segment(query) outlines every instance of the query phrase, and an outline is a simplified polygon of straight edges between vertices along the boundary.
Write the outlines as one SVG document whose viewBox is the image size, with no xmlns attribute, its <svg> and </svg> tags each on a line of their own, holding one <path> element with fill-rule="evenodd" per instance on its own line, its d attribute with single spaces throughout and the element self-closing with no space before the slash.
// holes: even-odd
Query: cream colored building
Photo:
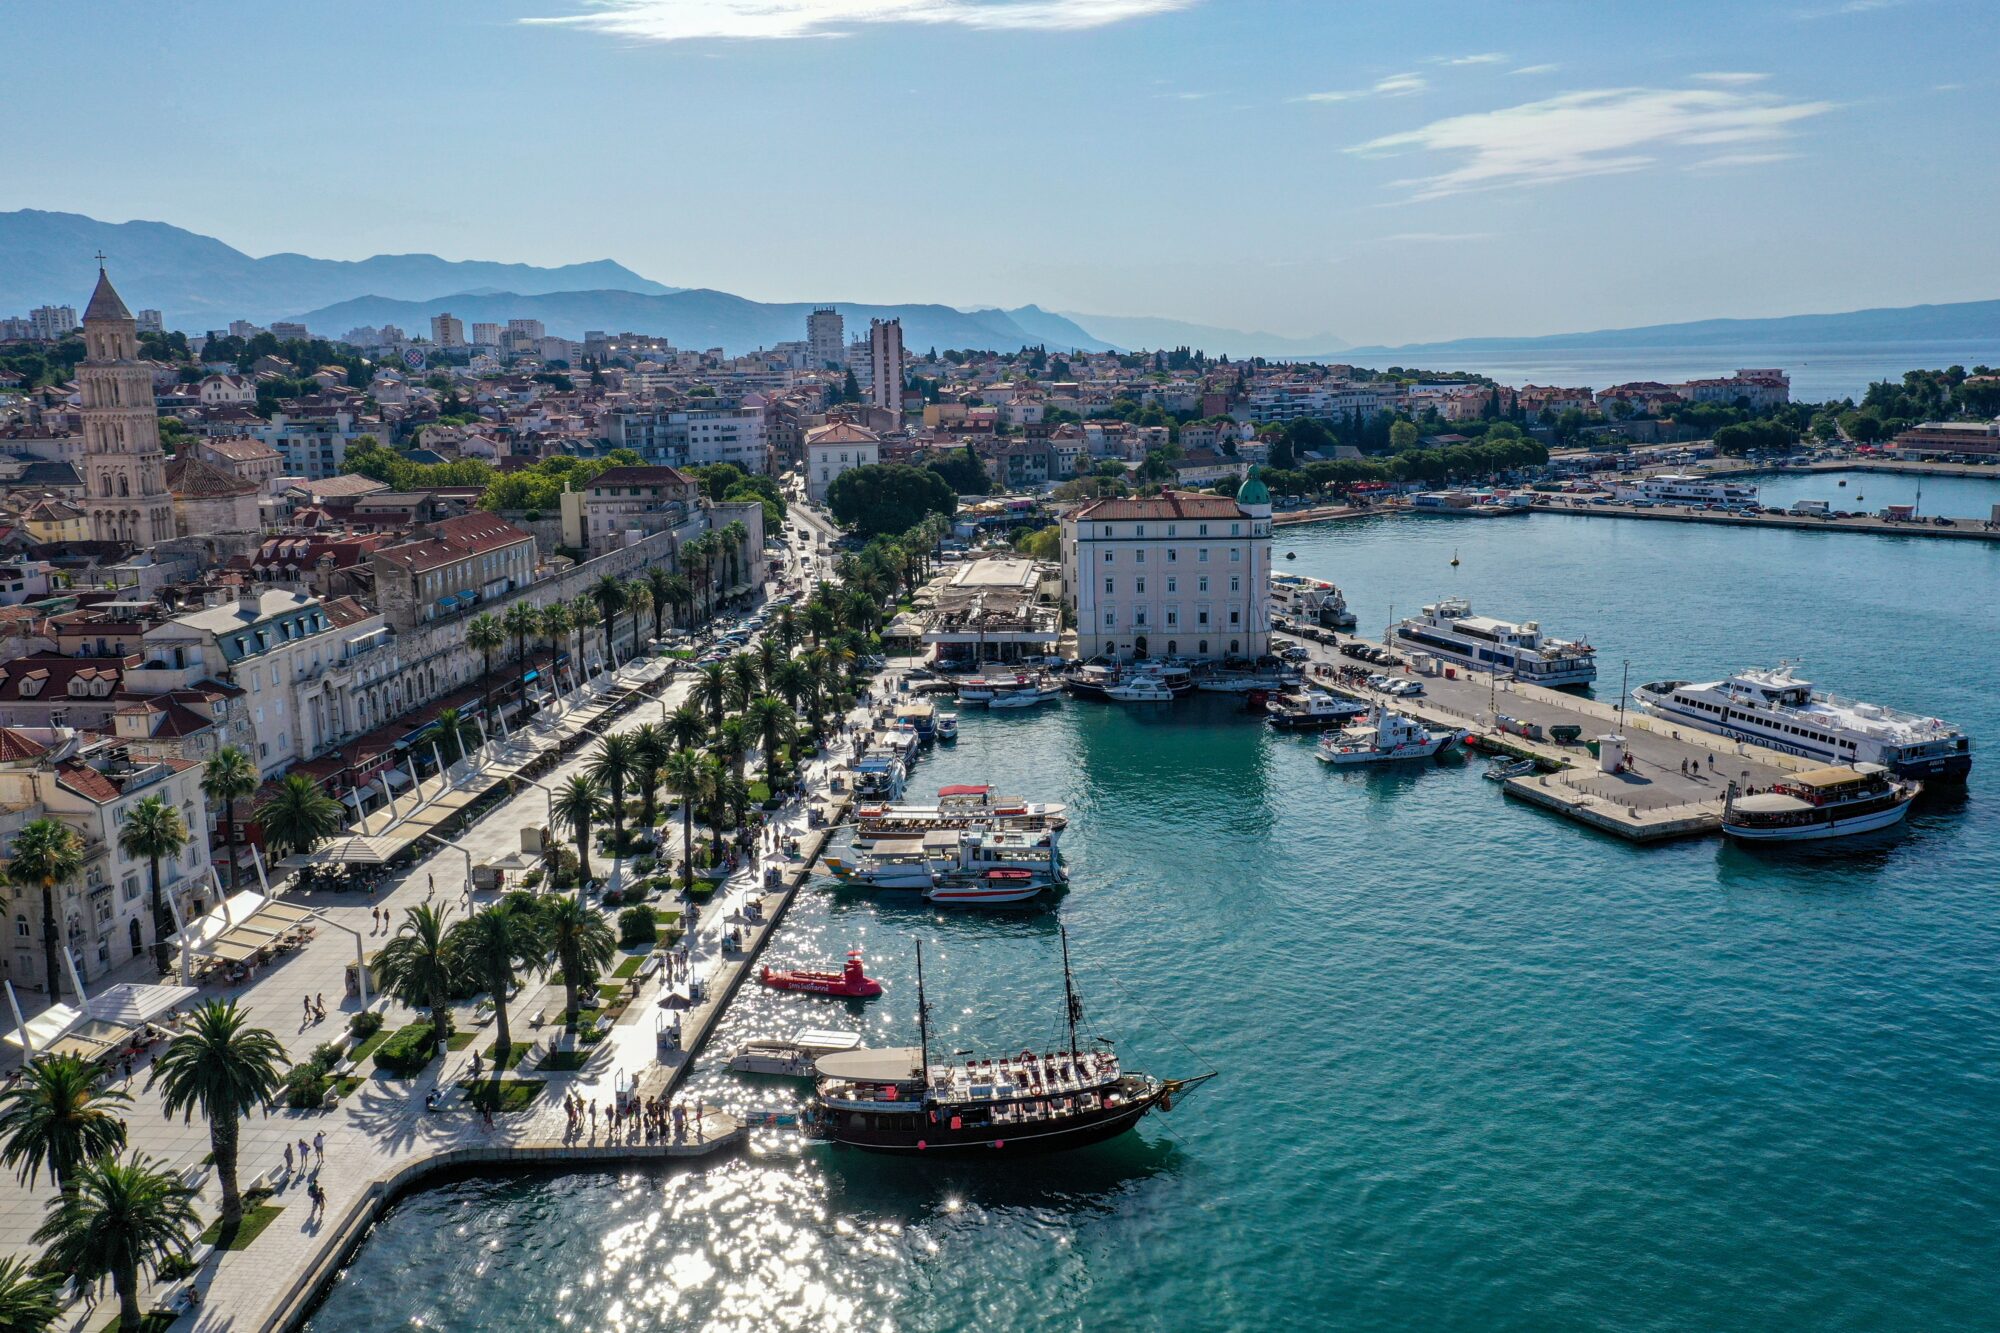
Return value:
<svg viewBox="0 0 2000 1333">
<path fill-rule="evenodd" d="M 824 504 L 828 487 L 842 473 L 855 467 L 874 464 L 879 461 L 880 440 L 875 432 L 846 420 L 837 420 L 808 431 L 805 437 L 804 448 L 808 497 L 816 504 Z"/>
</svg>

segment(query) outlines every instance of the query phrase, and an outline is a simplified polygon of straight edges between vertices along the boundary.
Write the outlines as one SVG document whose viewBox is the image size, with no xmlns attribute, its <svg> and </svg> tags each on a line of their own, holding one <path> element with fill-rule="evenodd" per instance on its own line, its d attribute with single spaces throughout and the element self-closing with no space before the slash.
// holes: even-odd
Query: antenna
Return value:
<svg viewBox="0 0 2000 1333">
<path fill-rule="evenodd" d="M 1083 1017 L 1082 1004 L 1074 988 L 1070 965 L 1066 927 L 1059 926 L 1063 964 L 1066 1020 L 1069 1038 L 1068 1052 L 1075 1054 L 1077 1050 L 1077 1027 Z"/>
</svg>

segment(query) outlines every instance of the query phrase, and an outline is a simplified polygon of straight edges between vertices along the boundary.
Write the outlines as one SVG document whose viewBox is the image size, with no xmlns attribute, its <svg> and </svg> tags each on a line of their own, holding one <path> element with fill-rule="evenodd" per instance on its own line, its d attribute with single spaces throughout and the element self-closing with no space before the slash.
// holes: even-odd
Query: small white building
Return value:
<svg viewBox="0 0 2000 1333">
<path fill-rule="evenodd" d="M 879 460 L 880 439 L 875 432 L 846 420 L 837 420 L 808 431 L 804 441 L 807 493 L 810 500 L 817 504 L 824 504 L 829 485 L 842 473 L 855 467 L 876 464 Z"/>
</svg>

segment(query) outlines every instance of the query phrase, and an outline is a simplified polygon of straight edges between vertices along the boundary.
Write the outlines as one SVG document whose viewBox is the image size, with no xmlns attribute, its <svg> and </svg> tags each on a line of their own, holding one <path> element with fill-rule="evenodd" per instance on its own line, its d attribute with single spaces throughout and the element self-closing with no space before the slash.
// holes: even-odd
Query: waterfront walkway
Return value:
<svg viewBox="0 0 2000 1333">
<path fill-rule="evenodd" d="M 1538 497 L 1532 513 L 1718 525 L 1736 527 L 1786 529 L 2000 543 L 2000 528 L 1978 519 L 1957 518 L 1951 526 L 1941 526 L 1929 520 L 1897 521 L 1863 513 L 1846 518 L 1821 518 L 1779 513 L 1742 514 L 1660 505 L 1641 507 L 1620 503 L 1595 503 L 1566 495 Z"/>
</svg>

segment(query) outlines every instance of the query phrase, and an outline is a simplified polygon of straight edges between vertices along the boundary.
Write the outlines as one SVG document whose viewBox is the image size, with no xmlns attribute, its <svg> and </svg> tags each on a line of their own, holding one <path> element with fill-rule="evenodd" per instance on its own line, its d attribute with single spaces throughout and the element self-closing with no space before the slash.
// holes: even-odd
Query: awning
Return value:
<svg viewBox="0 0 2000 1333">
<path fill-rule="evenodd" d="M 363 806 L 363 798 L 356 790 L 350 790 L 342 794 L 341 800 L 358 810 Z"/>
<path fill-rule="evenodd" d="M 215 958 L 230 962 L 245 962 L 256 956 L 259 951 L 259 947 L 242 945 L 219 939 L 204 948 L 202 956 Z"/>
<path fill-rule="evenodd" d="M 112 986 L 87 1000 L 85 1007 L 92 1019 L 124 1027 L 133 1028 L 174 1010 L 194 999 L 199 994 L 193 987 L 126 983 Z"/>
<path fill-rule="evenodd" d="M 385 776 L 391 788 L 398 788 L 410 785 L 411 779 L 406 771 L 400 768 L 391 768 L 386 771 Z"/>
</svg>

